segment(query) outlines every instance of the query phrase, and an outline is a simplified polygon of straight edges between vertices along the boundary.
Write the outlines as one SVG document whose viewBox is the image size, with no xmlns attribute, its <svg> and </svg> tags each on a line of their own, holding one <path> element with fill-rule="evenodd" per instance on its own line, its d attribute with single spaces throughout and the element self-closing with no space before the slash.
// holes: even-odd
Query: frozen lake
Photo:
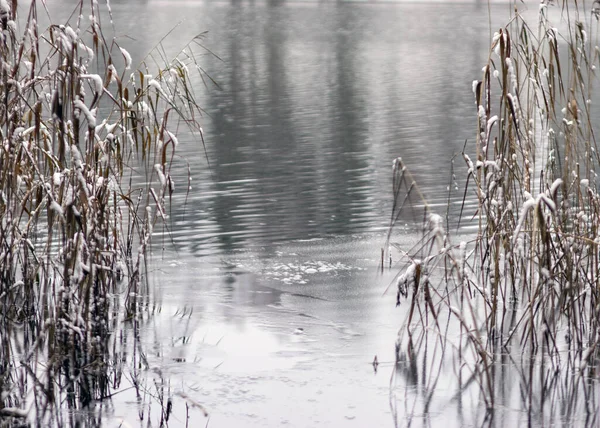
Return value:
<svg viewBox="0 0 600 428">
<path fill-rule="evenodd" d="M 141 326 L 141 349 L 147 349 L 150 378 L 166 380 L 173 396 L 173 414 L 168 426 L 185 426 L 186 400 L 180 393 L 202 404 L 210 414 L 210 426 L 294 426 L 393 426 L 389 397 L 394 358 L 394 343 L 402 313 L 396 309 L 393 295 L 382 296 L 388 277 L 378 275 L 377 258 L 379 239 L 349 237 L 337 239 L 290 243 L 274 246 L 272 256 L 250 251 L 219 259 L 209 257 L 204 259 L 168 254 L 154 276 L 162 291 L 161 312 Z M 118 398 L 119 405 L 109 413 L 109 420 L 124 420 L 134 426 L 141 406 L 136 405 L 134 390 L 130 389 Z M 202 410 L 190 409 L 190 427 L 206 423 Z M 380 363 L 377 374 L 371 364 L 376 354 Z M 155 411 L 153 421 L 160 420 Z M 152 381 L 147 386 L 152 391 Z"/>
</svg>

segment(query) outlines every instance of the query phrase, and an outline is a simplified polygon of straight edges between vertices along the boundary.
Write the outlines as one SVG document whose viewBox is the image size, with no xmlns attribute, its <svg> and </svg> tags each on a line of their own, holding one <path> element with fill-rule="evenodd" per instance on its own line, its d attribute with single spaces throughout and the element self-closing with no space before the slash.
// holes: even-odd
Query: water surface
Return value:
<svg viewBox="0 0 600 428">
<path fill-rule="evenodd" d="M 206 145 L 205 149 L 197 135 L 179 136 L 181 161 L 174 176 L 180 193 L 173 207 L 172 234 L 179 248 L 200 255 L 214 254 L 247 247 L 303 238 L 381 231 L 387 227 L 391 204 L 391 160 L 400 155 L 412 171 L 430 202 L 445 212 L 449 186 L 454 190 L 450 161 L 470 140 L 467 150 L 474 151 L 472 137 L 477 126 L 471 81 L 479 78 L 488 53 L 490 33 L 488 7 L 479 3 L 433 3 L 257 2 L 184 1 L 110 2 L 120 44 L 130 50 L 135 62 L 143 60 L 165 64 L 156 53 L 147 56 L 160 41 L 166 55 L 174 55 L 197 34 L 208 31 L 202 44 L 219 58 L 196 46 L 199 63 L 219 86 L 197 79 L 196 96 L 206 113 L 202 121 Z M 491 6 L 496 29 L 508 14 L 508 5 Z M 182 191 L 187 185 L 189 163 L 193 190 L 186 199 Z M 462 199 L 462 188 L 450 196 L 453 201 Z M 459 157 L 456 168 L 464 170 L 464 162 Z M 68 10 L 62 2 L 59 11 Z"/>
</svg>

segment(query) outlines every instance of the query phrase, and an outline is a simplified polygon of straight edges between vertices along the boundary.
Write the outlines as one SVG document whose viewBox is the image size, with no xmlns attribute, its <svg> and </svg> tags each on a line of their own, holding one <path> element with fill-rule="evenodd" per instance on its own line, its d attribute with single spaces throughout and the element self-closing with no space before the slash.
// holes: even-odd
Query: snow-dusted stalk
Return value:
<svg viewBox="0 0 600 428">
<path fill-rule="evenodd" d="M 175 190 L 170 170 L 179 142 L 175 131 L 185 124 L 200 138 L 200 109 L 194 99 L 187 67 L 197 65 L 188 47 L 170 64 L 141 63 L 136 71 L 131 53 L 112 36 L 104 34 L 100 17 L 107 12 L 98 2 L 79 2 L 71 24 L 53 24 L 48 29 L 39 28 L 37 15 L 47 13 L 44 1 L 18 5 L 23 16 L 15 16 L 17 2 L 0 0 L 0 66 L 0 263 L 0 362 L 0 412 L 14 418 L 40 418 L 32 424 L 60 426 L 63 411 L 51 408 L 65 404 L 74 411 L 109 394 L 110 383 L 121 370 L 109 362 L 120 358 L 112 354 L 116 346 L 116 329 L 122 328 L 123 320 L 134 319 L 151 308 L 145 265 L 150 255 L 152 231 L 159 226 L 168 229 L 169 218 L 165 198 Z M 148 171 L 143 184 L 132 188 L 134 171 Z M 147 77 L 152 67 L 155 77 Z M 27 324 L 27 335 L 20 326 Z"/>
<path fill-rule="evenodd" d="M 477 384 L 485 405 L 492 408 L 503 388 L 494 381 L 495 366 L 507 355 L 515 361 L 528 361 L 518 372 L 527 373 L 530 366 L 558 377 L 563 383 L 577 386 L 567 391 L 555 391 L 558 400 L 591 411 L 582 397 L 594 396 L 598 387 L 585 381 L 591 363 L 600 357 L 600 268 L 599 257 L 600 231 L 599 156 L 596 138 L 598 113 L 592 101 L 598 98 L 597 67 L 600 63 L 599 34 L 600 2 L 594 2 L 590 14 L 581 3 L 541 1 L 538 19 L 527 23 L 516 4 L 508 25 L 495 33 L 481 78 L 473 82 L 474 114 L 478 123 L 477 132 L 463 152 L 466 174 L 459 225 L 474 224 L 476 233 L 455 247 L 448 231 L 438 226 L 444 223 L 436 218 L 401 159 L 394 161 L 394 208 L 386 247 L 398 248 L 403 266 L 395 281 L 398 305 L 406 305 L 407 317 L 396 344 L 399 357 L 403 349 L 432 346 L 428 336 L 433 331 L 447 356 L 415 355 L 424 360 L 423 367 L 451 365 L 461 384 L 465 370 Z M 393 243 L 392 230 L 407 208 L 423 208 L 423 239 L 411 249 Z M 548 377 L 534 378 L 535 368 L 521 386 L 527 411 L 537 411 L 539 395 L 549 381 Z M 541 417 L 550 421 L 558 415 L 551 404 Z M 476 209 L 466 214 L 466 208 L 475 205 Z"/>
</svg>

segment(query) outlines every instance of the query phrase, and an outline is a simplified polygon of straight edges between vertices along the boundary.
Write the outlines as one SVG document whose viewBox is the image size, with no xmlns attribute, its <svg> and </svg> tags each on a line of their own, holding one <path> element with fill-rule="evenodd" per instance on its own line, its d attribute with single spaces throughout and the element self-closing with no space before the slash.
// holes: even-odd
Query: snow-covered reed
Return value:
<svg viewBox="0 0 600 428">
<path fill-rule="evenodd" d="M 455 386 L 455 397 L 477 396 L 483 412 L 477 424 L 492 424 L 496 407 L 515 405 L 507 399 L 507 382 L 518 385 L 524 412 L 543 425 L 559 421 L 568 425 L 579 412 L 597 415 L 586 424 L 598 424 L 600 386 L 596 379 L 600 360 L 600 205 L 599 183 L 600 159 L 596 138 L 600 115 L 594 103 L 599 100 L 597 67 L 600 63 L 599 34 L 600 3 L 558 1 L 543 1 L 537 19 L 529 23 L 518 11 L 529 6 L 516 1 L 508 24 L 495 33 L 481 79 L 474 82 L 474 111 L 479 124 L 473 140 L 465 145 L 466 182 L 462 204 L 477 207 L 458 222 L 476 227 L 457 231 L 463 242 L 453 244 L 449 231 L 440 226 L 442 221 L 431 222 L 432 211 L 400 158 L 394 164 L 394 208 L 387 247 L 400 249 L 402 264 L 396 283 L 397 304 L 407 306 L 407 319 L 400 331 L 396 347 L 401 365 L 412 359 L 426 381 L 421 401 L 415 398 L 415 415 L 431 404 L 440 378 L 446 378 L 444 387 Z M 423 240 L 410 250 L 392 242 L 392 232 L 402 209 L 424 206 Z M 514 365 L 515 378 L 506 379 L 506 365 Z"/>
<path fill-rule="evenodd" d="M 70 414 L 108 396 L 121 377 L 118 330 L 153 309 L 147 282 L 147 263 L 153 228 L 165 224 L 168 203 L 174 187 L 170 169 L 178 143 L 176 131 L 185 126 L 201 140 L 199 118 L 202 112 L 195 101 L 188 67 L 199 69 L 188 44 L 171 63 L 154 64 L 143 61 L 132 74 L 132 56 L 117 40 L 102 32 L 100 16 L 104 12 L 96 1 L 74 3 L 74 22 L 55 23 L 44 29 L 39 26 L 38 14 L 48 15 L 44 2 L 31 1 L 18 6 L 24 16 L 16 16 L 17 1 L 0 1 L 0 249 L 0 412 L 4 424 L 64 425 L 65 405 Z M 133 187 L 134 170 L 148 173 L 143 185 Z"/>
</svg>

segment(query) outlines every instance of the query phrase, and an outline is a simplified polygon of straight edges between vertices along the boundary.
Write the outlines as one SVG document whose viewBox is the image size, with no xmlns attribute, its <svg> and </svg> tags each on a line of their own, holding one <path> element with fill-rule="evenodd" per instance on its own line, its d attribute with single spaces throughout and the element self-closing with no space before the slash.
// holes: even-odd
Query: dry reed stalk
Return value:
<svg viewBox="0 0 600 428">
<path fill-rule="evenodd" d="M 102 11 L 97 2 L 78 2 L 73 16 L 90 16 L 89 22 L 79 18 L 65 24 L 39 28 L 40 3 L 31 0 L 24 16 L 16 17 L 17 1 L 0 3 L 0 141 L 0 331 L 3 339 L 0 345 L 0 412 L 17 425 L 24 419 L 40 424 L 65 425 L 63 404 L 73 412 L 109 395 L 121 377 L 118 331 L 123 325 L 152 311 L 146 273 L 153 229 L 158 226 L 168 228 L 167 206 L 175 186 L 170 171 L 178 145 L 177 131 L 184 125 L 201 140 L 200 111 L 191 86 L 189 66 L 201 70 L 191 48 L 202 41 L 202 34 L 185 47 L 174 61 L 151 64 L 147 58 L 135 72 L 129 52 L 114 38 L 107 38 L 101 24 Z M 134 185 L 137 170 L 149 172 L 143 185 Z M 155 77 L 148 75 L 150 67 L 158 69 Z"/>
<path fill-rule="evenodd" d="M 387 248 L 396 222 L 409 203 L 423 207 L 423 238 L 418 246 L 406 251 L 397 245 L 407 266 L 396 280 L 398 305 L 402 297 L 409 299 L 407 321 L 399 333 L 397 349 L 420 347 L 430 331 L 436 332 L 443 356 L 429 357 L 416 354 L 429 366 L 456 372 L 459 396 L 469 389 L 462 380 L 464 369 L 470 373 L 469 380 L 477 382 L 487 415 L 493 414 L 497 397 L 504 388 L 497 379 L 498 367 L 507 356 L 516 361 L 515 370 L 524 374 L 521 385 L 525 393 L 524 405 L 530 418 L 540 404 L 545 409 L 541 419 L 558 417 L 553 404 L 565 400 L 590 411 L 588 398 L 598 392 L 598 384 L 585 379 L 598 368 L 600 335 L 600 270 L 598 257 L 600 200 L 597 173 L 600 163 L 595 134 L 599 130 L 592 100 L 599 100 L 596 66 L 600 65 L 599 32 L 600 2 L 594 2 L 591 11 L 581 3 L 545 1 L 540 6 L 537 23 L 526 22 L 516 3 L 509 24 L 495 33 L 481 80 L 473 82 L 479 128 L 471 150 L 475 157 L 462 153 L 468 171 L 462 204 L 476 200 L 476 235 L 454 246 L 449 233 L 429 207 L 424 196 L 400 158 L 394 164 L 394 204 Z M 535 391 L 544 390 L 548 382 L 572 384 L 566 391 L 558 386 L 539 403 Z M 594 413 L 600 411 L 597 400 L 591 407 Z M 539 370 L 547 374 L 539 378 L 534 374 Z M 441 375 L 430 369 L 428 377 Z"/>
</svg>

